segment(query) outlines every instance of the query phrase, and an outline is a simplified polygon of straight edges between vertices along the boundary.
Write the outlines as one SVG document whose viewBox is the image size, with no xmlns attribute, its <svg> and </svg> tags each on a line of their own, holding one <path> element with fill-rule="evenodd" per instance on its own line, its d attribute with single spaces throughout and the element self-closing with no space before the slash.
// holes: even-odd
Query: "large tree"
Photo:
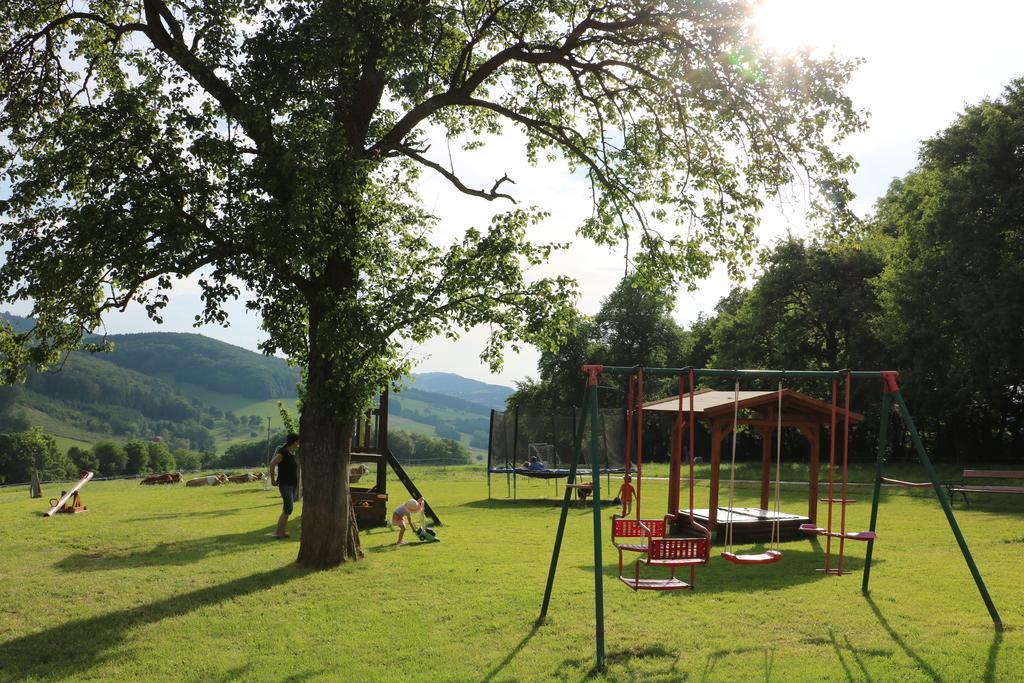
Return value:
<svg viewBox="0 0 1024 683">
<path fill-rule="evenodd" d="M 968 107 L 949 128 L 922 144 L 919 167 L 893 183 L 879 203 L 873 223 L 877 236 L 888 248 L 888 258 L 877 288 L 883 313 L 879 318 L 879 331 L 905 368 L 909 401 L 926 417 L 922 426 L 941 455 L 967 460 L 1019 454 L 1024 440 L 1024 176 L 1024 78 L 1010 83 L 1002 97 Z"/>
<path fill-rule="evenodd" d="M 36 327 L 26 335 L 7 330 L 0 341 L 10 380 L 26 365 L 45 366 L 100 323 L 102 313 L 141 301 L 157 319 L 177 277 L 199 272 L 205 303 L 200 322 L 224 322 L 224 303 L 246 290 L 269 335 L 263 350 L 287 354 L 305 370 L 301 422 L 306 482 L 299 563 L 322 568 L 358 556 L 345 473 L 352 419 L 378 389 L 407 370 L 405 344 L 486 322 L 494 332 L 484 357 L 499 364 L 505 342 L 557 342 L 573 288 L 569 278 L 531 279 L 523 270 L 546 259 L 549 247 L 526 239 L 540 212 L 516 208 L 447 247 L 430 239 L 435 220 L 418 202 L 414 186 L 420 171 L 438 174 L 470 197 L 511 201 L 509 178 L 498 167 L 490 186 L 474 187 L 428 148 L 428 128 L 474 147 L 510 127 L 525 133 L 525 158 L 560 157 L 593 185 L 592 212 L 579 234 L 611 246 L 633 236 L 633 258 L 642 281 L 673 284 L 706 274 L 720 255 L 735 267 L 749 251 L 762 200 L 800 174 L 837 191 L 850 160 L 831 151 L 835 140 L 861 125 L 843 90 L 852 65 L 806 54 L 783 57 L 763 52 L 753 45 L 746 1 L 386 0 L 252 2 L 248 0 L 8 0 L 0 22 L 0 126 L 4 180 L 12 185 L 0 229 L 7 255 L 0 277 L 5 301 L 31 300 Z"/>
</svg>

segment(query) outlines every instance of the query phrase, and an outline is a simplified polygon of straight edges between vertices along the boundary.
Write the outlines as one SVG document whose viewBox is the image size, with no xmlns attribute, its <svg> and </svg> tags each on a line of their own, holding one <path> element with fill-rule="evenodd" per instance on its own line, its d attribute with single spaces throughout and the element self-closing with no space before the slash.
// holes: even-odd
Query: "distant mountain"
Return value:
<svg viewBox="0 0 1024 683">
<path fill-rule="evenodd" d="M 283 359 L 261 354 L 198 334 L 157 332 L 106 336 L 114 345 L 114 351 L 101 356 L 106 360 L 121 367 L 218 392 L 260 399 L 295 397 L 300 376 L 298 369 L 290 366 Z"/>
<path fill-rule="evenodd" d="M 71 353 L 61 366 L 45 373 L 30 372 L 25 387 L 0 387 L 0 432 L 37 424 L 65 445 L 87 445 L 103 438 L 126 439 L 160 436 L 171 444 L 207 451 L 222 451 L 227 445 L 263 435 L 268 417 L 276 425 L 279 419 L 275 401 L 281 399 L 293 410 L 300 373 L 280 358 L 269 357 L 198 334 L 157 332 L 106 336 L 115 349 L 108 353 Z M 457 440 L 479 453 L 487 447 L 490 408 L 502 409 L 512 389 L 465 378 L 453 373 L 423 373 L 408 389 L 392 395 L 393 430 Z M 30 329 L 32 319 L 0 313 L 0 317 L 19 330 Z"/>
<path fill-rule="evenodd" d="M 486 406 L 498 410 L 504 410 L 507 397 L 514 393 L 514 389 L 506 386 L 491 384 L 467 378 L 453 373 L 437 372 L 419 374 L 414 376 L 412 387 L 417 390 L 450 396 Z"/>
<path fill-rule="evenodd" d="M 0 314 L 0 318 L 10 324 L 16 332 L 21 332 L 29 330 L 33 327 L 33 319 L 19 316 L 5 312 Z"/>
</svg>

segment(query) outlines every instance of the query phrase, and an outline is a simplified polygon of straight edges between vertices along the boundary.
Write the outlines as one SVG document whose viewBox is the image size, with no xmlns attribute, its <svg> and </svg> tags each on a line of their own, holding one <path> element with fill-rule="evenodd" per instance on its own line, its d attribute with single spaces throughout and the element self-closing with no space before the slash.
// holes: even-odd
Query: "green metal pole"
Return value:
<svg viewBox="0 0 1024 683">
<path fill-rule="evenodd" d="M 572 488 L 565 487 L 563 501 L 546 586 L 541 612 L 537 621 L 538 625 L 545 620 L 550 602 L 557 565 L 566 524 Z M 574 435 L 573 450 L 573 456 L 568 475 L 567 482 L 574 483 L 582 446 L 582 439 L 586 425 L 589 412 L 585 410 L 581 413 L 580 420 Z M 589 386 L 584 390 L 583 399 L 584 405 L 592 393 L 596 400 L 596 389 L 591 391 Z"/>
<path fill-rule="evenodd" d="M 887 442 L 887 434 L 891 402 L 890 391 L 885 391 L 882 398 L 878 445 L 872 505 L 869 528 L 871 532 L 875 533 L 880 499 L 880 489 Z M 869 591 L 869 581 L 874 542 L 873 538 L 867 542 L 865 565 L 862 583 L 862 593 L 867 595 Z"/>
<path fill-rule="evenodd" d="M 915 447 L 921 460 L 925 466 L 935 491 L 962 553 L 997 630 L 1002 631 L 1003 625 L 995 606 L 988 592 L 980 572 L 975 563 L 966 542 L 956 521 L 948 498 L 939 481 L 937 473 L 928 457 L 921 439 L 901 393 L 897 390 L 893 393 L 893 397 L 900 410 L 901 416 L 909 431 Z"/>
<path fill-rule="evenodd" d="M 605 667 L 603 587 L 603 568 L 602 553 L 600 471 L 600 449 L 598 416 L 598 395 L 596 383 L 596 374 L 592 370 L 589 381 L 594 386 L 590 396 L 591 460 L 593 491 L 593 523 L 596 633 L 596 665 L 598 671 L 603 671 Z"/>
</svg>

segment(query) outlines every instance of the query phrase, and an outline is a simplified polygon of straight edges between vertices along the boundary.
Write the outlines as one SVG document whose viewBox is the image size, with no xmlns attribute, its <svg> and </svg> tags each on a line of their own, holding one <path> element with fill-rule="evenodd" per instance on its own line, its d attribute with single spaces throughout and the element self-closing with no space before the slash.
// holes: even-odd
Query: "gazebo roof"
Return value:
<svg viewBox="0 0 1024 683">
<path fill-rule="evenodd" d="M 831 420 L 832 412 L 831 404 L 793 390 L 782 389 L 783 414 L 791 418 L 797 416 L 825 424 Z M 735 396 L 733 391 L 720 391 L 702 388 L 693 394 L 694 412 L 696 416 L 709 419 L 732 414 Z M 739 408 L 757 411 L 768 409 L 774 410 L 779 401 L 779 391 L 739 391 Z M 643 406 L 644 411 L 673 412 L 679 411 L 679 395 L 647 402 Z M 862 414 L 850 411 L 850 421 L 859 423 L 864 419 Z M 689 412 L 689 394 L 683 394 L 682 399 L 683 412 Z M 838 418 L 842 419 L 847 412 L 840 405 L 837 409 Z"/>
</svg>

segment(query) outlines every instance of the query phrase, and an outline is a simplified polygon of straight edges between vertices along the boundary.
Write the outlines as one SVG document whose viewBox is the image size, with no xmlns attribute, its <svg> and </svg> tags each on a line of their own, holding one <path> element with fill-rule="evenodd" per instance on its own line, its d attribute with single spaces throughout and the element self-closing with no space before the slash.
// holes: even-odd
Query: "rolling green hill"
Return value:
<svg viewBox="0 0 1024 683">
<path fill-rule="evenodd" d="M 295 413 L 298 371 L 279 358 L 269 357 L 197 334 L 143 333 L 107 336 L 115 350 L 103 354 L 71 353 L 60 367 L 45 373 L 30 373 L 24 387 L 0 387 L 0 431 L 16 431 L 37 424 L 63 447 L 87 446 L 102 439 L 124 440 L 160 436 L 172 447 L 221 453 L 230 445 L 265 437 L 269 421 L 273 431 L 281 429 L 278 400 Z M 393 430 L 460 441 L 478 456 L 486 450 L 491 406 L 501 406 L 511 389 L 487 384 L 448 373 L 427 373 L 417 376 L 413 386 L 391 396 L 391 424 Z M 28 329 L 32 320 L 0 313 L 16 329 Z"/>
<path fill-rule="evenodd" d="M 497 410 L 505 410 L 505 400 L 514 392 L 512 388 L 500 385 L 491 384 L 463 377 L 454 373 L 438 372 L 414 374 L 413 389 L 431 393 L 449 396 Z"/>
</svg>

